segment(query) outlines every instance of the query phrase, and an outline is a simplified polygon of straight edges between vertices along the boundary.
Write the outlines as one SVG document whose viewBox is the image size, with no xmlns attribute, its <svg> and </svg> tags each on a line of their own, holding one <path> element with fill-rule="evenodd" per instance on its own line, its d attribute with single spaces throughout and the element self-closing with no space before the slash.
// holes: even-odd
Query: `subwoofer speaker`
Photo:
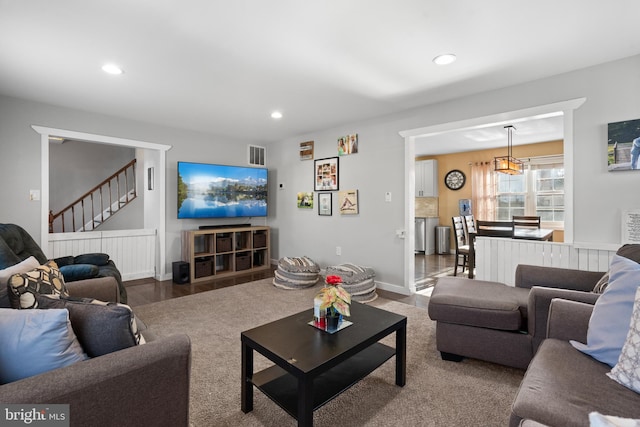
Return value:
<svg viewBox="0 0 640 427">
<path fill-rule="evenodd" d="M 172 262 L 173 282 L 180 284 L 185 284 L 190 282 L 189 263 L 181 261 Z"/>
</svg>

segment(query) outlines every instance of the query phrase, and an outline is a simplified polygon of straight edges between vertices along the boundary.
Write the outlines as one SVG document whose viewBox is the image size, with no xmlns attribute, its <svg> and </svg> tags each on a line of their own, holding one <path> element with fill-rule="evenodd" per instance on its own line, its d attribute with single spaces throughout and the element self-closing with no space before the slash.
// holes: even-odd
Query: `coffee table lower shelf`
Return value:
<svg viewBox="0 0 640 427">
<path fill-rule="evenodd" d="M 367 348 L 315 378 L 313 386 L 313 405 L 314 411 L 328 402 L 369 374 L 395 355 L 395 349 L 380 343 L 376 343 Z M 292 416 L 297 419 L 298 406 L 298 381 L 296 377 L 276 365 L 275 365 L 254 374 L 250 382 L 280 406 Z"/>
</svg>

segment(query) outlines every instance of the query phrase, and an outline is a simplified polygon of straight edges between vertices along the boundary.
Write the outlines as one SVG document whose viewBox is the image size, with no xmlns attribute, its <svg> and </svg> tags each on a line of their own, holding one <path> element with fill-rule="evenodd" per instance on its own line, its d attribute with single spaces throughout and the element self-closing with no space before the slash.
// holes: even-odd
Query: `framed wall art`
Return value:
<svg viewBox="0 0 640 427">
<path fill-rule="evenodd" d="M 635 170 L 640 169 L 640 119 L 609 123 L 608 126 L 607 157 L 608 167 L 608 171 Z"/>
<path fill-rule="evenodd" d="M 339 211 L 341 215 L 354 215 L 359 213 L 358 198 L 358 190 L 349 190 L 345 191 L 340 191 L 338 199 L 339 201 Z"/>
<path fill-rule="evenodd" d="M 314 141 L 308 141 L 300 143 L 300 160 L 309 160 L 313 159 L 314 155 Z"/>
<path fill-rule="evenodd" d="M 322 216 L 332 216 L 332 193 L 318 193 L 318 214 Z"/>
<path fill-rule="evenodd" d="M 314 191 L 335 191 L 339 189 L 339 158 L 337 157 L 318 159 L 314 161 Z"/>
<path fill-rule="evenodd" d="M 311 209 L 313 208 L 314 196 L 312 192 L 298 192 L 297 195 L 297 207 L 300 208 Z"/>
<path fill-rule="evenodd" d="M 338 138 L 338 155 L 340 156 L 358 153 L 358 134 L 353 134 L 344 136 Z"/>
</svg>

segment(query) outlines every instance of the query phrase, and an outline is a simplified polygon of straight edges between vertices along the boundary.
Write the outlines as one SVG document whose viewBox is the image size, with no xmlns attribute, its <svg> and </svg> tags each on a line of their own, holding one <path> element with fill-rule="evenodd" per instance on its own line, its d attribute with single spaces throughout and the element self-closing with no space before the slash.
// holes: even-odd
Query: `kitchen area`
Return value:
<svg viewBox="0 0 640 427">
<path fill-rule="evenodd" d="M 416 161 L 415 177 L 415 277 L 417 290 L 423 289 L 432 285 L 435 281 L 435 275 L 450 268 L 453 264 L 453 257 L 450 253 L 450 225 L 440 226 L 438 192 L 438 164 L 436 159 Z"/>
</svg>

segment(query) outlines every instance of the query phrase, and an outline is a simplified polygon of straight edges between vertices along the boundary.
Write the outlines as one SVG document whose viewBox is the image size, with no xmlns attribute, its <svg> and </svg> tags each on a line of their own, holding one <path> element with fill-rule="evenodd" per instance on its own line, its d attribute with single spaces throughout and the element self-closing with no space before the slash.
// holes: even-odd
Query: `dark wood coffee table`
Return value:
<svg viewBox="0 0 640 427">
<path fill-rule="evenodd" d="M 245 414 L 253 409 L 253 385 L 297 419 L 299 426 L 312 426 L 314 411 L 359 381 L 395 355 L 396 361 L 395 383 L 399 386 L 404 386 L 406 381 L 406 317 L 353 301 L 349 319 L 353 324 L 331 335 L 308 324 L 313 318 L 313 308 L 241 333 L 242 363 L 241 408 Z M 276 364 L 259 372 L 253 372 L 254 350 Z M 396 336 L 395 349 L 378 341 L 394 332 Z"/>
</svg>

